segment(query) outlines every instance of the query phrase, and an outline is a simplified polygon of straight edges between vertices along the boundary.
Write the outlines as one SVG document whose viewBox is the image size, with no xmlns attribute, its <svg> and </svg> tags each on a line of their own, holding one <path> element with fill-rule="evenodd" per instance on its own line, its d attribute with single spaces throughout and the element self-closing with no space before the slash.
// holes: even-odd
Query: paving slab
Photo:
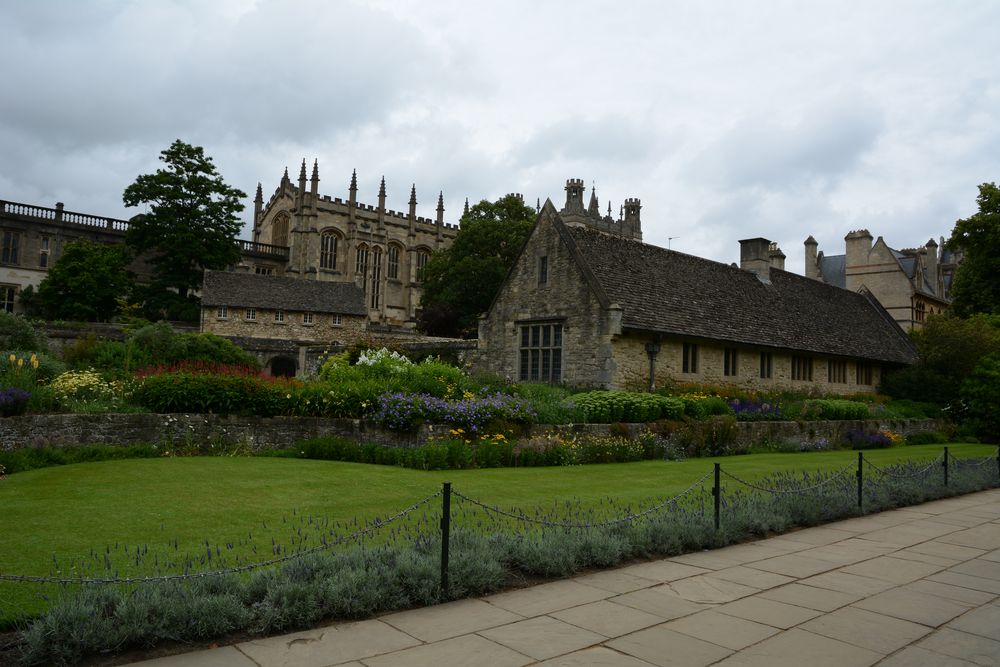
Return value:
<svg viewBox="0 0 1000 667">
<path fill-rule="evenodd" d="M 837 564 L 829 561 L 796 553 L 776 557 L 752 563 L 754 568 L 763 570 L 795 578 L 801 578 L 826 572 L 837 568 Z"/>
<path fill-rule="evenodd" d="M 979 665 L 994 667 L 1000 664 L 1000 641 L 976 634 L 971 634 L 949 628 L 943 628 L 917 644 L 918 647 L 940 654 L 958 658 Z M 994 627 L 994 636 L 996 636 L 997 627 Z"/>
<path fill-rule="evenodd" d="M 478 599 L 467 599 L 424 608 L 405 611 L 381 617 L 380 620 L 425 642 L 432 642 L 522 620 L 522 616 Z"/>
<path fill-rule="evenodd" d="M 934 565 L 887 556 L 881 556 L 859 563 L 841 568 L 841 572 L 878 579 L 898 584 L 905 584 L 938 572 L 944 568 L 942 566 Z"/>
<path fill-rule="evenodd" d="M 719 612 L 783 629 L 787 629 L 821 615 L 819 611 L 772 600 L 758 596 L 755 596 L 717 607 Z"/>
<path fill-rule="evenodd" d="M 956 559 L 962 561 L 983 556 L 986 552 L 981 549 L 942 542 L 938 540 L 931 540 L 926 542 L 909 547 L 904 551 L 922 553 Z"/>
<path fill-rule="evenodd" d="M 597 633 L 609 638 L 621 636 L 648 627 L 663 623 L 662 617 L 637 609 L 610 601 L 604 600 L 553 613 L 552 616 L 568 623 Z"/>
<path fill-rule="evenodd" d="M 880 547 L 875 543 L 868 543 L 872 546 L 862 546 L 858 544 L 859 540 L 849 545 L 841 543 L 814 548 L 797 554 L 804 557 L 813 558 L 831 563 L 836 566 L 848 565 L 871 559 L 891 552 L 889 547 Z"/>
<path fill-rule="evenodd" d="M 896 586 L 893 582 L 869 577 L 851 574 L 838 570 L 806 578 L 800 579 L 798 583 L 827 589 L 865 596 L 869 596 Z"/>
<path fill-rule="evenodd" d="M 947 600 L 911 589 L 900 587 L 877 594 L 854 603 L 855 607 L 934 627 L 939 626 L 968 611 L 971 605 L 951 600 Z"/>
<path fill-rule="evenodd" d="M 927 577 L 928 580 L 968 588 L 974 590 L 991 593 L 995 595 L 1000 595 L 1000 581 L 955 572 L 946 570 Z"/>
<path fill-rule="evenodd" d="M 670 560 L 661 560 L 627 566 L 616 571 L 632 576 L 654 581 L 660 583 L 672 581 L 711 572 L 712 568 L 702 567 Z"/>
<path fill-rule="evenodd" d="M 829 612 L 852 603 L 865 597 L 861 594 L 845 592 L 804 585 L 797 582 L 759 593 L 760 597 L 825 612 Z"/>
<path fill-rule="evenodd" d="M 855 533 L 851 531 L 841 530 L 835 527 L 823 526 L 797 530 L 786 534 L 785 537 L 793 541 L 809 544 L 818 545 L 825 545 L 849 539 L 855 536 Z"/>
<path fill-rule="evenodd" d="M 722 579 L 760 590 L 767 590 L 794 581 L 794 578 L 742 565 L 715 571 L 712 575 L 715 578 Z"/>
<path fill-rule="evenodd" d="M 651 667 L 652 663 L 603 647 L 594 647 L 537 663 L 537 667 Z"/>
<path fill-rule="evenodd" d="M 1000 549 L 1000 525 L 988 523 L 982 525 L 955 532 L 937 539 L 939 541 L 957 545 L 977 548 L 987 550 Z"/>
<path fill-rule="evenodd" d="M 607 642 L 608 647 L 647 661 L 660 667 L 700 667 L 712 664 L 731 654 L 729 649 L 668 629 L 664 626 L 656 626 Z"/>
<path fill-rule="evenodd" d="M 670 561 L 676 563 L 684 564 L 709 570 L 717 570 L 744 564 L 743 556 L 735 556 L 731 557 L 722 554 L 717 551 L 709 551 L 695 552 L 672 557 Z"/>
<path fill-rule="evenodd" d="M 472 634 L 420 646 L 364 660 L 366 667 L 468 667 L 472 665 L 490 665 L 490 667 L 520 667 L 536 662 L 533 658 L 519 653 L 478 635 Z"/>
<path fill-rule="evenodd" d="M 611 592 L 590 586 L 584 585 L 572 580 L 563 580 L 508 592 L 487 596 L 484 600 L 489 603 L 525 617 L 531 617 L 592 602 L 614 596 Z"/>
<path fill-rule="evenodd" d="M 804 667 L 863 667 L 874 664 L 884 656 L 879 653 L 797 628 L 783 632 L 734 654 L 718 663 L 718 667 Z"/>
<path fill-rule="evenodd" d="M 952 572 L 983 578 L 992 579 L 1000 581 L 1000 562 L 991 561 L 983 559 L 973 559 L 953 566 L 947 569 Z"/>
<path fill-rule="evenodd" d="M 617 569 L 589 574 L 577 577 L 575 582 L 614 593 L 624 593 L 654 585 L 660 581 L 632 574 L 621 569 Z"/>
<path fill-rule="evenodd" d="M 1000 562 L 1000 549 L 997 549 L 990 552 L 984 554 L 980 556 L 982 559 L 991 561 L 992 562 Z"/>
<path fill-rule="evenodd" d="M 418 640 L 378 620 L 372 620 L 323 627 L 304 632 L 246 642 L 238 645 L 239 650 L 261 665 L 269 667 L 320 667 L 362 659 L 421 644 Z"/>
<path fill-rule="evenodd" d="M 186 653 L 133 663 L 138 667 L 259 667 L 257 663 L 233 646 L 227 646 L 190 653 Z"/>
<path fill-rule="evenodd" d="M 695 613 L 705 608 L 706 605 L 693 602 L 681 598 L 664 585 L 636 591 L 612 598 L 610 601 L 655 615 L 665 620 L 670 620 Z"/>
<path fill-rule="evenodd" d="M 1000 638 L 1000 602 L 976 608 L 949 623 L 950 628 L 991 638 Z"/>
<path fill-rule="evenodd" d="M 937 653 L 915 646 L 909 646 L 878 663 L 879 667 L 976 667 L 974 663 Z"/>
<path fill-rule="evenodd" d="M 604 641 L 607 637 L 548 616 L 541 616 L 478 632 L 478 634 L 497 643 L 538 660 L 543 660 L 598 644 Z"/>
<path fill-rule="evenodd" d="M 716 604 L 730 601 L 758 593 L 759 589 L 719 578 L 713 575 L 700 575 L 662 584 L 666 589 L 681 598 L 692 602 L 706 604 Z"/>
<path fill-rule="evenodd" d="M 801 629 L 808 631 L 887 655 L 908 645 L 930 633 L 932 629 L 926 626 L 854 607 L 845 607 L 830 613 L 826 614 L 801 624 Z"/>
<path fill-rule="evenodd" d="M 726 615 L 710 609 L 667 623 L 663 627 L 733 650 L 739 650 L 769 637 L 780 631 L 776 628 L 749 620 Z"/>
<path fill-rule="evenodd" d="M 903 586 L 903 588 L 920 592 L 945 600 L 950 600 L 975 606 L 986 604 L 997 596 L 992 593 L 979 591 L 934 581 L 923 579 Z"/>
</svg>

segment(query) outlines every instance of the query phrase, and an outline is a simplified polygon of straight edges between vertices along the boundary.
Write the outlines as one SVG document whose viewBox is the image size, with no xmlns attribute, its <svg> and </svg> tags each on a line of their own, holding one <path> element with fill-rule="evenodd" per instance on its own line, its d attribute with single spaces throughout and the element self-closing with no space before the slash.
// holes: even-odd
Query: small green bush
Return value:
<svg viewBox="0 0 1000 667">
<path fill-rule="evenodd" d="M 17 350 L 23 350 L 31 352 L 42 352 L 48 350 L 44 336 L 36 332 L 31 323 L 23 317 L 9 313 L 4 310 L 0 310 L 0 349 Z"/>
<path fill-rule="evenodd" d="M 145 377 L 135 392 L 135 401 L 155 412 L 166 413 L 206 413 L 252 415 L 268 417 L 283 413 L 288 403 L 286 388 L 277 381 L 262 377 L 182 372 L 169 372 Z"/>
<path fill-rule="evenodd" d="M 678 419 L 683 411 L 683 403 L 678 399 L 655 394 L 618 391 L 594 391 L 572 395 L 569 399 L 585 416 L 587 423 L 608 423 L 619 422 L 642 423 L 663 419 Z"/>
<path fill-rule="evenodd" d="M 869 408 L 866 403 L 841 399 L 812 399 L 805 402 L 801 415 L 801 419 L 806 420 L 863 420 L 869 418 Z"/>
<path fill-rule="evenodd" d="M 905 436 L 905 445 L 918 445 L 944 443 L 950 442 L 948 436 L 938 431 L 921 431 Z"/>
</svg>

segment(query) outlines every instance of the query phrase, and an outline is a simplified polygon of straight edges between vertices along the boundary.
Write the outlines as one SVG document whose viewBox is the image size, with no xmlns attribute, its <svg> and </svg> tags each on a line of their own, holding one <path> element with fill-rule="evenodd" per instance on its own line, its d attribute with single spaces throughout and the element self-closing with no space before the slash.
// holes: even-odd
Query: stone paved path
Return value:
<svg viewBox="0 0 1000 667">
<path fill-rule="evenodd" d="M 485 597 L 386 615 L 369 621 L 333 625 L 303 632 L 137 663 L 145 667 L 324 667 L 336 665 L 359 667 L 579 666 L 664 667 L 675 665 L 851 667 L 876 664 L 891 667 L 1000 665 L 1000 488 L 803 530 L 761 541 L 630 566 Z"/>
</svg>

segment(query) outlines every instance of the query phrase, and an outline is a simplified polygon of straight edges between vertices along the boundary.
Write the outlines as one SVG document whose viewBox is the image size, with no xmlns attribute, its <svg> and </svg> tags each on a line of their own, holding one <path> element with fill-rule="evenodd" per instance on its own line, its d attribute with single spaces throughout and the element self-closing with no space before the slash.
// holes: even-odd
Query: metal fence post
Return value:
<svg viewBox="0 0 1000 667">
<path fill-rule="evenodd" d="M 441 589 L 442 597 L 446 599 L 448 595 L 449 542 L 450 526 L 450 512 L 451 482 L 444 482 L 442 494 L 442 516 L 440 525 L 442 535 L 441 558 Z"/>
<path fill-rule="evenodd" d="M 944 459 L 943 464 L 944 482 L 944 486 L 947 487 L 949 483 L 949 449 L 946 445 L 944 448 Z"/>
<path fill-rule="evenodd" d="M 856 473 L 857 481 L 857 501 L 859 513 L 863 513 L 863 451 L 858 451 L 858 468 Z"/>
<path fill-rule="evenodd" d="M 714 486 L 713 490 L 714 500 L 714 527 L 717 532 L 720 528 L 721 490 L 720 477 L 721 465 L 717 461 L 714 465 Z"/>
</svg>

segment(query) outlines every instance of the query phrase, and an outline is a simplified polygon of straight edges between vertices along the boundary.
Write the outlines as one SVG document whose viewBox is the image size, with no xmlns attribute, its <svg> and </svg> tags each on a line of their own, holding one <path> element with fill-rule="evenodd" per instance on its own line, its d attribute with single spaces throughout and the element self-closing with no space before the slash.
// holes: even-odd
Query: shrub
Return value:
<svg viewBox="0 0 1000 667">
<path fill-rule="evenodd" d="M 5 350 L 0 352 L 0 378 L 10 379 L 11 375 L 20 376 L 31 385 L 37 382 L 46 382 L 67 370 L 64 363 L 44 352 L 32 352 L 28 350 Z"/>
<path fill-rule="evenodd" d="M 732 411 L 725 399 L 719 396 L 712 396 L 698 393 L 700 394 L 685 394 L 678 397 L 682 401 L 684 410 L 683 414 L 693 419 L 703 419 L 710 416 L 732 414 Z"/>
<path fill-rule="evenodd" d="M 373 419 L 391 429 L 404 430 L 412 429 L 424 421 L 449 425 L 454 428 L 460 428 L 472 433 L 480 433 L 489 425 L 500 422 L 529 423 L 537 417 L 526 400 L 503 394 L 477 396 L 451 401 L 424 394 L 396 392 L 379 396 L 372 414 Z"/>
<path fill-rule="evenodd" d="M 643 423 L 663 418 L 674 419 L 681 417 L 684 405 L 677 399 L 656 394 L 615 391 L 594 391 L 571 395 L 569 399 L 590 423 L 605 423 L 622 422 Z"/>
<path fill-rule="evenodd" d="M 945 443 L 949 441 L 948 436 L 938 431 L 922 431 L 910 434 L 905 437 L 905 445 L 919 445 Z"/>
<path fill-rule="evenodd" d="M 738 446 L 736 439 L 737 434 L 736 419 L 733 415 L 711 417 L 702 421 L 691 422 L 684 428 L 679 430 L 676 436 L 677 442 L 684 450 L 687 455 L 692 457 L 715 456 L 741 453 L 747 450 Z"/>
<path fill-rule="evenodd" d="M 852 449 L 858 450 L 890 447 L 894 444 L 892 436 L 888 433 L 884 432 L 869 433 L 851 429 L 845 435 L 845 439 Z"/>
<path fill-rule="evenodd" d="M 37 352 L 46 351 L 47 347 L 44 336 L 36 332 L 32 324 L 22 317 L 0 310 L 0 349 L 15 350 L 23 350 L 31 352 Z"/>
<path fill-rule="evenodd" d="M 49 385 L 54 394 L 56 400 L 62 403 L 69 401 L 99 401 L 113 399 L 115 394 L 112 386 L 108 383 L 96 372 L 91 370 L 83 371 L 67 371 L 54 378 Z"/>
<path fill-rule="evenodd" d="M 729 407 L 735 415 L 738 421 L 772 421 L 781 420 L 784 418 L 780 404 L 754 399 L 733 399 L 728 402 Z"/>
<path fill-rule="evenodd" d="M 976 366 L 972 373 L 962 384 L 961 397 L 966 406 L 965 418 L 968 424 L 979 438 L 995 442 L 1000 436 L 1000 353 L 993 353 L 983 357 Z"/>
<path fill-rule="evenodd" d="M 869 406 L 862 402 L 839 399 L 813 399 L 805 402 L 801 415 L 802 420 L 863 420 L 869 417 Z"/>
<path fill-rule="evenodd" d="M 146 377 L 136 390 L 135 398 L 137 402 L 155 412 L 207 413 L 252 415 L 268 417 L 280 414 L 285 407 L 288 399 L 283 384 L 266 378 L 231 374 L 208 374 L 185 372 L 168 372 Z"/>
</svg>

